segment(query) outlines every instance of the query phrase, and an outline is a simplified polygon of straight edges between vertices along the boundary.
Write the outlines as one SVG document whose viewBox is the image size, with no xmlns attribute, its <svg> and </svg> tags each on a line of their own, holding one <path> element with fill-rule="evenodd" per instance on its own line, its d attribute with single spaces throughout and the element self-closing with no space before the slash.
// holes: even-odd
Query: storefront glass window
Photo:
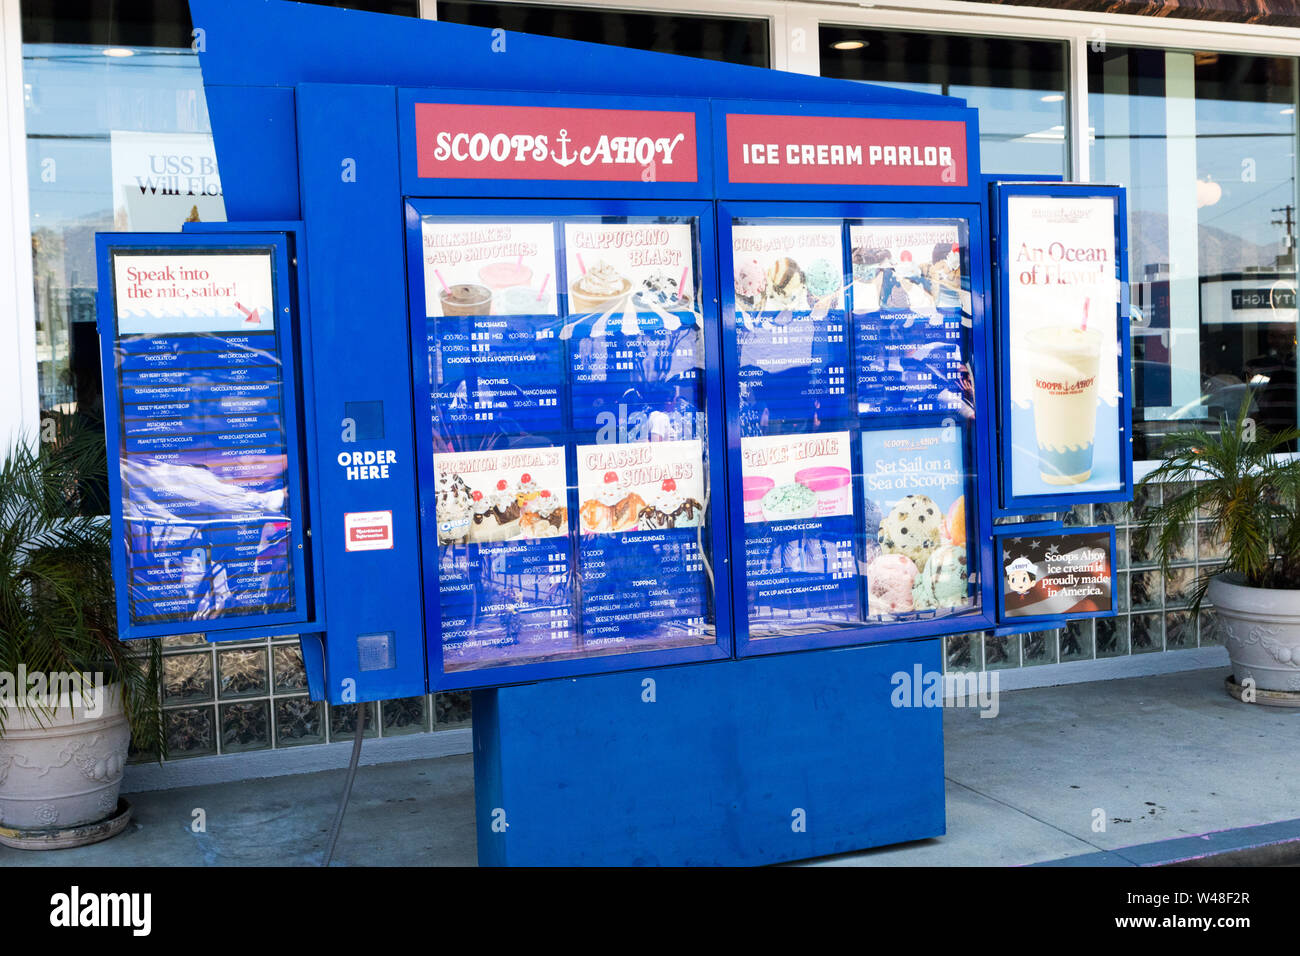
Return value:
<svg viewBox="0 0 1300 956">
<path fill-rule="evenodd" d="M 1096 135 L 1090 146 L 1092 179 L 1128 187 L 1130 277 L 1135 315 L 1133 323 L 1135 459 L 1154 459 L 1165 434 L 1192 425 L 1216 426 L 1221 416 L 1235 417 L 1244 401 L 1257 424 L 1274 429 L 1296 426 L 1296 157 L 1295 106 L 1297 90 L 1294 59 L 1107 46 L 1089 53 L 1089 116 Z"/>
<path fill-rule="evenodd" d="M 443 21 L 676 54 L 762 67 L 770 66 L 769 28 L 767 20 L 652 13 L 533 4 L 440 0 L 437 7 L 438 20 Z"/>
<path fill-rule="evenodd" d="M 99 419 L 102 399 L 94 303 L 96 284 L 94 233 L 107 230 L 175 231 L 187 220 L 223 221 L 225 212 L 198 59 L 192 50 L 188 4 L 183 0 L 168 0 L 110 5 L 87 0 L 33 0 L 22 4 L 24 98 L 35 291 L 39 399 L 42 419 L 62 419 L 78 413 Z M 418 16 L 418 0 L 349 1 L 330 5 Z"/>
<path fill-rule="evenodd" d="M 877 30 L 822 24 L 819 31 L 822 76 L 861 81 L 916 91 L 963 98 L 980 112 L 982 170 L 987 173 L 1026 175 L 1066 175 L 1068 170 L 1067 51 L 1064 41 L 1039 41 L 951 34 Z"/>
</svg>

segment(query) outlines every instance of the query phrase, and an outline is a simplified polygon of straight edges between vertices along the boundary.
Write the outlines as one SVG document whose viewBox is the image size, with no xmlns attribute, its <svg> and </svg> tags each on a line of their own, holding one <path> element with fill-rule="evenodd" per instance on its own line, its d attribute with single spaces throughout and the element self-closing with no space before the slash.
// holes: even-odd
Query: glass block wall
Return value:
<svg viewBox="0 0 1300 956">
<path fill-rule="evenodd" d="M 296 637 L 208 645 L 201 634 L 163 639 L 163 700 L 169 759 L 305 746 L 354 738 L 358 705 L 333 706 L 308 699 L 305 670 Z M 399 736 L 469 726 L 470 706 L 468 691 L 391 700 L 367 704 L 366 738 Z"/>
<path fill-rule="evenodd" d="M 1167 576 L 1160 573 L 1152 549 L 1140 547 L 1137 527 L 1149 507 L 1159 504 L 1160 486 L 1139 493 L 1133 503 L 1082 505 L 1060 515 L 1045 514 L 1012 519 L 1007 523 L 1057 519 L 1068 525 L 1114 524 L 1117 528 L 1116 581 L 1118 612 L 1117 617 L 1077 620 L 1062 628 L 999 637 L 990 632 L 956 635 L 945 638 L 945 669 L 952 671 L 994 670 L 1171 651 L 1218 645 L 1213 612 L 1205 602 L 1198 622 L 1188 608 L 1198 575 L 1221 567 L 1226 551 L 1224 542 L 1212 532 L 1210 522 L 1198 521 L 1193 534 L 1184 542 L 1176 565 Z"/>
</svg>

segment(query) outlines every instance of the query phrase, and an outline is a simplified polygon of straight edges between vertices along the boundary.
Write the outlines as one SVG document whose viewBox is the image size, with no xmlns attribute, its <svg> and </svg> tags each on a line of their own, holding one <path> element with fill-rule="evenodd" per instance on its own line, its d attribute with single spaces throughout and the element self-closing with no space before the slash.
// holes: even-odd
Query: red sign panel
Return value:
<svg viewBox="0 0 1300 956">
<path fill-rule="evenodd" d="M 963 121 L 906 120 L 896 119 L 746 114 L 726 114 L 728 171 L 730 183 L 916 186 L 967 186 L 966 125 Z"/>
<path fill-rule="evenodd" d="M 644 182 L 697 182 L 696 115 L 692 112 L 430 103 L 414 104 L 419 178 Z"/>
<path fill-rule="evenodd" d="M 352 541 L 357 542 L 379 540 L 387 540 L 389 533 L 388 527 L 382 526 L 358 526 L 350 529 L 350 537 Z"/>
</svg>

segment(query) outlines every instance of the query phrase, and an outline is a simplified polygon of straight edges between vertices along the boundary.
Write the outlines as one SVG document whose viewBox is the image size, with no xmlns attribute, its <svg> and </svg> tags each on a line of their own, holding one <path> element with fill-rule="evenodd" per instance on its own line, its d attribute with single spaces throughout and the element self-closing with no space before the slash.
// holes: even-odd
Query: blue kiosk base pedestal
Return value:
<svg viewBox="0 0 1300 956">
<path fill-rule="evenodd" d="M 921 676 L 940 671 L 940 641 L 925 640 L 630 672 L 479 691 L 473 697 L 478 857 L 481 865 L 538 866 L 595 865 L 759 865 L 828 855 L 940 835 L 945 832 L 941 706 L 921 706 Z"/>
</svg>

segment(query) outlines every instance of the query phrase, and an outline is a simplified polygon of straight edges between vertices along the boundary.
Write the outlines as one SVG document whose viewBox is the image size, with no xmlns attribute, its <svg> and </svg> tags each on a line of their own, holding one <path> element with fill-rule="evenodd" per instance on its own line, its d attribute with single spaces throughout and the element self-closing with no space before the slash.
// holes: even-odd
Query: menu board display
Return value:
<svg viewBox="0 0 1300 956">
<path fill-rule="evenodd" d="M 423 481 L 423 495 L 432 496 L 437 538 L 444 671 L 452 671 L 625 652 L 710 644 L 716 641 L 708 537 L 709 511 L 697 222 L 690 218 L 571 217 L 512 221 L 424 216 L 421 224 L 434 481 Z"/>
<path fill-rule="evenodd" d="M 740 458 L 749 636 L 764 639 L 873 623 L 929 619 L 976 610 L 979 603 L 967 502 L 973 499 L 974 390 L 971 374 L 972 323 L 967 224 L 960 219 L 768 220 L 746 218 L 732 221 L 733 304 L 740 421 Z"/>
<path fill-rule="evenodd" d="M 849 225 L 853 285 L 853 320 L 857 360 L 858 410 L 865 415 L 962 411 L 970 403 L 964 375 L 967 367 L 962 352 L 963 326 L 969 326 L 970 300 L 969 278 L 963 264 L 964 231 L 956 221 L 925 223 L 863 223 Z"/>
<path fill-rule="evenodd" d="M 167 253 L 114 250 L 112 264 L 120 452 L 129 608 L 132 625 L 207 621 L 296 610 L 288 445 L 288 411 L 271 248 L 235 251 Z"/>
<path fill-rule="evenodd" d="M 601 443 L 684 440 L 701 437 L 698 372 L 703 360 L 701 332 L 696 303 L 695 244 L 693 225 L 688 222 L 627 223 L 623 222 L 567 222 L 563 231 L 568 291 L 568 317 L 558 338 L 568 346 L 574 429 Z"/>
<path fill-rule="evenodd" d="M 1065 197 L 1009 195 L 1004 244 L 1007 288 L 1005 344 L 1009 392 L 1008 438 L 1010 489 L 1012 497 L 1118 491 L 1123 486 L 1123 433 L 1121 423 L 1119 312 L 1120 288 L 1116 249 L 1116 199 L 1112 196 Z"/>
<path fill-rule="evenodd" d="M 841 424 L 850 414 L 843 346 L 846 326 L 841 226 L 822 223 L 733 225 L 734 295 L 739 366 L 738 382 L 742 434 L 749 436 L 813 432 Z"/>
<path fill-rule="evenodd" d="M 429 352 L 435 389 L 433 409 L 441 430 L 456 447 L 499 432 L 554 434 L 562 429 L 561 395 L 562 363 L 560 346 L 557 340 L 556 247 L 551 223 L 424 222 L 422 228 L 425 299 L 431 332 L 435 330 L 437 347 Z"/>
<path fill-rule="evenodd" d="M 1081 529 L 1057 533 L 1034 533 L 1018 537 L 1004 536 L 999 538 L 1002 579 L 1001 593 L 1002 617 L 1006 619 L 1049 617 L 1082 617 L 1107 615 L 1114 612 L 1113 533 L 1111 529 Z"/>
</svg>

